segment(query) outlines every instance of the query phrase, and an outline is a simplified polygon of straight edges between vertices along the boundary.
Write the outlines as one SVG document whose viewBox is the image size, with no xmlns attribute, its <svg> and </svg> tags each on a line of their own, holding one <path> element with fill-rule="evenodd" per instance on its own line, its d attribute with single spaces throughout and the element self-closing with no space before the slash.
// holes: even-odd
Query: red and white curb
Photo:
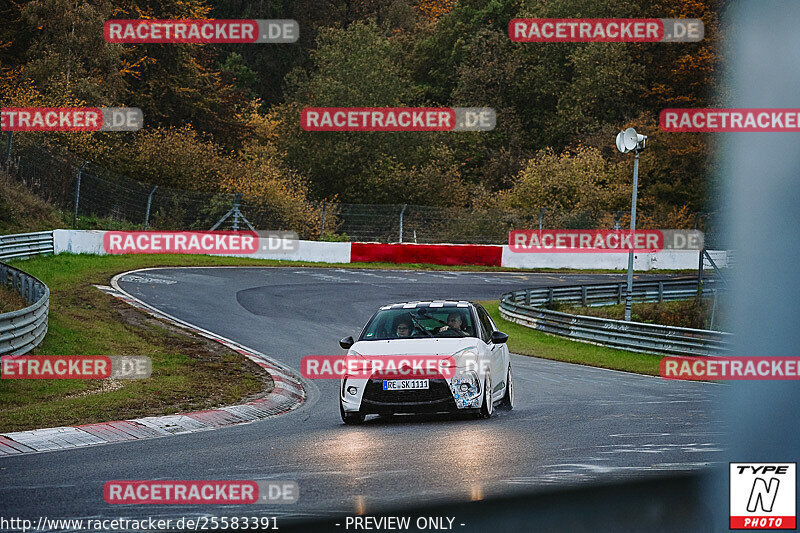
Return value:
<svg viewBox="0 0 800 533">
<path fill-rule="evenodd" d="M 254 350 L 228 339 L 190 324 L 156 309 L 120 289 L 117 283 L 118 278 L 129 273 L 124 273 L 114 277 L 110 286 L 96 286 L 101 290 L 158 318 L 207 338 L 214 340 L 247 357 L 270 373 L 274 382 L 274 390 L 265 397 L 243 404 L 181 414 L 150 417 L 69 427 L 58 427 L 0 434 L 0 457 L 77 448 L 82 447 L 204 431 L 266 419 L 298 408 L 307 396 L 301 380 L 294 370 Z"/>
</svg>

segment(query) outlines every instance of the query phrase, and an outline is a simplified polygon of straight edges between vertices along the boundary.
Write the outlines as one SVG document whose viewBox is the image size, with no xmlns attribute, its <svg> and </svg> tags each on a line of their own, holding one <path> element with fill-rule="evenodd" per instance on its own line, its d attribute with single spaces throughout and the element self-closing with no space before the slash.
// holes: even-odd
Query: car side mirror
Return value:
<svg viewBox="0 0 800 533">
<path fill-rule="evenodd" d="M 339 341 L 341 348 L 345 349 L 349 349 L 355 342 L 352 336 L 349 336 L 344 338 Z"/>
<path fill-rule="evenodd" d="M 498 331 L 494 331 L 491 336 L 491 342 L 494 344 L 501 344 L 506 343 L 508 339 L 508 335 L 502 332 Z"/>
</svg>

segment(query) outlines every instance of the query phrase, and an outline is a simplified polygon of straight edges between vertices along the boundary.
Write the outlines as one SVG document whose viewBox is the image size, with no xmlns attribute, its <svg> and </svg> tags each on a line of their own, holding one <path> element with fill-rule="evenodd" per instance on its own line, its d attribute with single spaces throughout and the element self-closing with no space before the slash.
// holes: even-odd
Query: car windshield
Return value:
<svg viewBox="0 0 800 533">
<path fill-rule="evenodd" d="M 358 340 L 382 340 L 411 338 L 474 337 L 476 329 L 468 307 L 419 307 L 411 309 L 400 308 L 380 310 L 369 322 Z"/>
</svg>

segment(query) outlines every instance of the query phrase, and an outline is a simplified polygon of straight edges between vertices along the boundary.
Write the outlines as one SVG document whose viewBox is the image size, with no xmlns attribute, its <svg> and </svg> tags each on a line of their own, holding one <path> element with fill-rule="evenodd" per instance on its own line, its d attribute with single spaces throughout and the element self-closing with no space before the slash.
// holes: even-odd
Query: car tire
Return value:
<svg viewBox="0 0 800 533">
<path fill-rule="evenodd" d="M 506 388 L 504 396 L 500 403 L 499 407 L 505 410 L 512 410 L 514 406 L 514 393 L 512 371 L 510 364 L 509 366 L 507 376 L 506 384 Z"/>
<path fill-rule="evenodd" d="M 492 388 L 491 376 L 487 375 L 484 385 L 483 402 L 479 412 L 479 417 L 482 418 L 487 419 L 491 418 L 493 411 Z"/>
<path fill-rule="evenodd" d="M 340 402 L 340 414 L 343 422 L 347 425 L 355 425 L 363 423 L 365 419 L 365 415 L 359 411 L 360 412 L 351 413 L 345 412 Z"/>
</svg>

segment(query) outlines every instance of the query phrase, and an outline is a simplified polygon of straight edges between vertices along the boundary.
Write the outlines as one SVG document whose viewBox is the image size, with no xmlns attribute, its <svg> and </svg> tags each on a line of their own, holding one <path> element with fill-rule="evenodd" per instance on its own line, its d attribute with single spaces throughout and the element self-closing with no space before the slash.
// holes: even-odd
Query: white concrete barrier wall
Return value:
<svg viewBox="0 0 800 533">
<path fill-rule="evenodd" d="M 260 251 L 254 254 L 244 256 L 240 254 L 217 254 L 234 257 L 250 257 L 260 259 L 265 259 L 339 263 L 350 263 L 350 242 L 299 241 L 298 249 L 294 251 Z M 66 253 L 106 255 L 103 245 L 103 237 L 106 231 L 84 230 L 54 230 L 54 250 L 55 254 Z"/>
<path fill-rule="evenodd" d="M 350 263 L 351 255 L 350 242 L 334 242 L 308 241 L 300 240 L 296 251 L 260 251 L 247 257 L 266 259 L 296 261 L 322 262 L 329 263 Z M 229 254 L 233 256 L 242 254 Z"/>
<path fill-rule="evenodd" d="M 531 269 L 554 268 L 589 269 L 610 269 L 625 270 L 627 266 L 627 254 L 605 253 L 519 253 L 511 252 L 508 246 L 503 245 L 501 264 L 505 267 Z M 263 259 L 303 261 L 333 263 L 349 263 L 351 258 L 349 242 L 325 242 L 300 240 L 297 251 L 261 251 L 248 257 Z M 102 244 L 105 231 L 87 230 L 54 230 L 54 250 L 56 254 L 62 253 L 91 254 L 106 255 Z M 638 271 L 657 269 L 673 270 L 678 269 L 696 269 L 698 265 L 698 251 L 681 251 L 634 254 L 634 269 Z M 710 254 L 719 267 L 727 267 L 727 251 L 709 251 Z"/>
<path fill-rule="evenodd" d="M 66 253 L 106 255 L 103 246 L 103 237 L 106 231 L 88 230 L 54 230 L 53 234 L 54 238 L 54 254 Z"/>
<path fill-rule="evenodd" d="M 605 253 L 521 253 L 511 251 L 509 245 L 503 245 L 501 265 L 505 267 L 520 268 L 548 268 L 603 269 L 627 269 L 627 254 Z M 648 258 L 642 258 L 643 254 L 635 254 L 634 267 L 638 270 L 649 270 L 649 263 Z"/>
<path fill-rule="evenodd" d="M 626 270 L 628 258 L 627 253 L 522 253 L 512 252 L 507 245 L 503 245 L 502 263 L 504 267 L 533 269 L 542 268 L 604 269 L 613 269 Z M 634 270 L 639 271 L 646 271 L 655 269 L 674 270 L 697 269 L 699 262 L 699 251 L 687 250 L 671 250 L 652 253 L 644 253 L 634 254 Z M 722 268 L 727 266 L 727 251 L 709 251 L 717 266 Z"/>
</svg>

